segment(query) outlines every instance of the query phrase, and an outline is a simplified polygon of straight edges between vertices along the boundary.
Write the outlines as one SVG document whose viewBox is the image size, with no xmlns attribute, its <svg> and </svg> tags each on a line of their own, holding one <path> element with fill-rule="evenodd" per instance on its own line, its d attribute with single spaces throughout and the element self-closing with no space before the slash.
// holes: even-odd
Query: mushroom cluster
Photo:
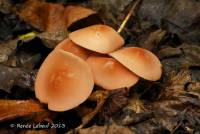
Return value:
<svg viewBox="0 0 200 134">
<path fill-rule="evenodd" d="M 93 25 L 73 32 L 69 34 L 69 38 L 66 39 L 57 45 L 55 49 L 50 53 L 41 66 L 37 75 L 35 85 L 35 93 L 37 98 L 43 103 L 47 103 L 50 110 L 57 111 L 63 111 L 68 110 L 74 108 L 83 102 L 89 97 L 92 92 L 94 85 L 96 85 L 108 90 L 112 90 L 121 88 L 125 87 L 129 88 L 137 83 L 140 77 L 151 81 L 155 81 L 160 79 L 162 72 L 162 66 L 158 58 L 151 52 L 145 49 L 137 47 L 122 47 L 124 44 L 124 39 L 112 28 L 106 25 L 99 24 L 97 25 Z"/>
</svg>

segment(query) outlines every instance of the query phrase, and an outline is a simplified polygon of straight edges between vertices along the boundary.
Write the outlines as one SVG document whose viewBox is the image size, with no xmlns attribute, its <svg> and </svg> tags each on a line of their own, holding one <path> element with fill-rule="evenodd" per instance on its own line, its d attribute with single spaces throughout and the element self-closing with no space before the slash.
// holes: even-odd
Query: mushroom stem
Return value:
<svg viewBox="0 0 200 134">
<path fill-rule="evenodd" d="M 126 25 L 132 15 L 135 16 L 134 10 L 140 2 L 142 0 L 137 0 L 132 6 L 130 10 L 126 16 L 124 20 L 121 24 L 118 30 L 116 31 L 120 34 Z"/>
</svg>

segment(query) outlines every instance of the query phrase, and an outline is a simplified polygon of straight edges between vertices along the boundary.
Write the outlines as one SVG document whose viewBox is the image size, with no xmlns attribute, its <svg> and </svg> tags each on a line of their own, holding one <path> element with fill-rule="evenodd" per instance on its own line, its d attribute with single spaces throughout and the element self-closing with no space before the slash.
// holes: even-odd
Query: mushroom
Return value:
<svg viewBox="0 0 200 134">
<path fill-rule="evenodd" d="M 87 59 L 87 62 L 90 66 L 91 67 L 94 78 L 94 80 L 95 84 L 104 88 L 105 89 L 112 90 L 121 88 L 126 87 L 130 87 L 137 83 L 139 79 L 140 78 L 126 68 L 116 60 L 112 58 L 102 57 L 96 56 L 92 56 Z"/>
<path fill-rule="evenodd" d="M 128 48 L 123 48 L 114 52 L 110 53 L 109 55 L 116 59 L 118 61 L 126 67 L 137 75 L 147 80 L 154 81 L 159 80 L 161 76 L 162 72 L 162 65 L 159 59 L 151 52 L 145 49 L 137 47 L 126 47 Z"/>
<path fill-rule="evenodd" d="M 92 72 L 89 66 L 85 61 L 73 54 L 62 50 L 60 49 L 56 49 L 50 53 L 41 66 L 37 75 L 35 85 L 35 92 L 36 96 L 40 101 L 44 103 L 48 103 L 48 108 L 53 111 L 63 111 L 71 109 L 77 106 L 83 102 L 88 98 L 91 93 L 93 89 L 94 83 L 93 79 Z"/>
<path fill-rule="evenodd" d="M 99 25 L 94 25 L 81 29 L 80 29 L 69 34 L 69 38 L 75 43 L 78 45 L 90 50 L 101 53 L 106 54 L 112 52 L 121 47 L 124 45 L 124 39 L 112 28 L 106 25 L 98 24 Z"/>
<path fill-rule="evenodd" d="M 84 60 L 86 60 L 89 56 L 91 52 L 88 50 L 84 48 L 79 46 L 74 43 L 69 39 L 68 38 L 66 39 L 61 42 L 56 46 L 55 50 L 60 49 L 61 49 L 68 52 L 72 53 L 77 56 L 83 59 Z"/>
</svg>

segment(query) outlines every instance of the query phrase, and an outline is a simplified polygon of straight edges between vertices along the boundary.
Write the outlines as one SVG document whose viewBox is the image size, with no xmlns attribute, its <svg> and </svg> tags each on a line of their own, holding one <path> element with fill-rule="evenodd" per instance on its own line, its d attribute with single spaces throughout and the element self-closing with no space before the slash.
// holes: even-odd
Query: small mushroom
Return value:
<svg viewBox="0 0 200 134">
<path fill-rule="evenodd" d="M 69 38 L 75 43 L 78 45 L 90 50 L 101 53 L 106 54 L 112 52 L 121 47 L 124 45 L 124 39 L 112 28 L 106 25 L 98 24 L 99 25 L 94 25 L 81 29 L 80 29 L 69 34 Z"/>
<path fill-rule="evenodd" d="M 109 55 L 116 59 L 118 61 L 126 67 L 137 75 L 147 80 L 154 81 L 159 80 L 161 76 L 162 72 L 162 65 L 159 59 L 151 52 L 145 49 L 137 47 L 126 47 L 128 48 L 123 48 L 114 52 L 110 53 Z"/>
<path fill-rule="evenodd" d="M 61 42 L 56 46 L 55 50 L 60 49 L 61 49 L 68 52 L 72 53 L 77 56 L 83 59 L 84 60 L 86 60 L 89 56 L 91 52 L 88 50 L 84 48 L 79 46 L 74 43 L 69 39 L 68 38 L 66 39 Z"/>
<path fill-rule="evenodd" d="M 71 109 L 77 106 L 83 102 L 88 98 L 92 91 L 94 84 L 92 73 L 92 72 L 89 66 L 85 61 L 73 54 L 62 50 L 61 49 L 57 49 L 57 50 L 52 51 L 45 60 L 41 66 L 37 75 L 35 85 L 35 92 L 36 96 L 40 101 L 44 103 L 48 103 L 48 108 L 53 111 L 63 111 Z"/>
<path fill-rule="evenodd" d="M 102 57 L 96 56 L 92 56 L 87 59 L 87 63 L 89 64 L 91 68 L 93 73 L 94 79 L 95 84 L 96 84 L 104 88 L 105 89 L 112 90 L 121 88 L 126 87 L 130 87 L 137 83 L 139 79 L 140 78 L 126 68 L 116 60 L 112 58 Z"/>
</svg>

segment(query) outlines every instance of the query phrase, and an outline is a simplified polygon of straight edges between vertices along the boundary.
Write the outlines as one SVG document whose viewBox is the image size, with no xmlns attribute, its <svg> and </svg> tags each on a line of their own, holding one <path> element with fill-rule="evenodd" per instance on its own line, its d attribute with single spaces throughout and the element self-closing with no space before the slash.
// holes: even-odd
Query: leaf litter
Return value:
<svg viewBox="0 0 200 134">
<path fill-rule="evenodd" d="M 199 55 L 200 51 L 199 32 L 199 1 L 193 1 L 185 0 L 181 1 L 175 0 L 163 1 L 155 0 L 143 0 L 135 11 L 137 17 L 132 17 L 124 28 L 122 34 L 125 37 L 126 43 L 132 46 L 138 46 L 146 48 L 157 54 L 162 62 L 164 73 L 161 80 L 157 82 L 148 82 L 141 80 L 136 86 L 129 89 L 120 89 L 113 92 L 106 92 L 98 87 L 95 92 L 89 97 L 88 101 L 93 101 L 95 104 L 88 102 L 76 108 L 73 115 L 73 119 L 69 118 L 72 112 L 67 112 L 60 116 L 66 121 L 72 121 L 80 117 L 82 119 L 71 125 L 74 127 L 55 131 L 45 130 L 10 130 L 9 133 L 72 133 L 74 132 L 82 134 L 89 133 L 110 133 L 122 133 L 126 134 L 131 133 L 136 134 L 141 133 L 145 134 L 162 133 L 167 133 L 171 134 L 180 133 L 200 133 L 200 69 L 199 65 L 200 61 Z M 51 50 L 61 41 L 68 36 L 69 31 L 69 21 L 65 21 L 64 13 L 67 7 L 75 4 L 70 1 L 63 5 L 59 3 L 54 3 L 30 0 L 18 4 L 10 3 L 2 4 L 3 0 L 0 4 L 2 7 L 0 11 L 5 18 L 1 24 L 0 32 L 5 33 L 0 36 L 1 42 L 0 47 L 0 90 L 10 93 L 7 99 L 5 96 L 1 98 L 1 105 L 0 112 L 2 109 L 1 122 L 12 121 L 18 119 L 23 122 L 27 120 L 22 116 L 31 117 L 31 120 L 42 120 L 47 117 L 54 122 L 59 113 L 51 113 L 41 104 L 35 101 L 35 97 L 30 98 L 34 100 L 9 100 L 16 96 L 10 91 L 16 89 L 16 85 L 20 90 L 27 89 L 34 93 L 34 86 L 35 76 L 40 65 Z M 83 27 L 80 22 L 88 22 L 85 26 L 97 23 L 102 23 L 109 24 L 117 29 L 125 17 L 127 12 L 132 7 L 128 6 L 135 1 L 130 0 L 120 1 L 111 0 L 104 1 L 75 1 L 76 6 L 84 6 L 95 11 L 91 13 L 98 13 L 102 21 L 95 21 L 89 24 L 88 20 L 93 21 L 94 17 L 87 17 L 78 23 L 74 23 L 72 29 L 81 28 Z M 14 32 L 17 26 L 20 30 L 18 31 L 37 31 L 36 37 L 29 39 L 25 44 L 19 46 L 17 37 L 25 33 L 22 32 Z M 6 28 L 6 24 L 9 19 L 13 20 L 13 27 Z M 43 116 L 32 116 L 32 115 L 45 112 Z M 10 10 L 12 6 L 18 10 L 14 12 Z M 2 128 L 1 132 L 6 132 L 6 128 Z M 62 121 L 58 117 L 57 122 Z M 15 15 L 19 15 L 19 20 Z"/>
</svg>

